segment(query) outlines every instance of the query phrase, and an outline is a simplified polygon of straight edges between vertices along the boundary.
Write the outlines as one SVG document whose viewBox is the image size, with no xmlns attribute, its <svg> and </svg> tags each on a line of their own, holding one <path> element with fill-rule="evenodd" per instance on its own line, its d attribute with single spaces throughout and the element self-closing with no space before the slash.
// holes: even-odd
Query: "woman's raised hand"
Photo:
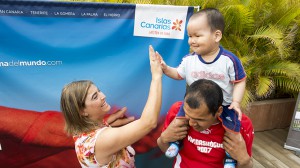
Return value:
<svg viewBox="0 0 300 168">
<path fill-rule="evenodd" d="M 162 77 L 162 71 L 160 63 L 160 58 L 157 52 L 155 52 L 152 46 L 153 45 L 149 45 L 149 58 L 151 69 L 152 77 Z"/>
</svg>

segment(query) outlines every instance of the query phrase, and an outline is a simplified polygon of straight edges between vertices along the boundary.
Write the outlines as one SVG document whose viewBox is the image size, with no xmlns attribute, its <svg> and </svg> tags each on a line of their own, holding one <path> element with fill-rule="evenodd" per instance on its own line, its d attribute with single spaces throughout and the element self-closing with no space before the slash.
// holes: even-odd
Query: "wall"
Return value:
<svg viewBox="0 0 300 168">
<path fill-rule="evenodd" d="M 256 131 L 261 131 L 279 128 L 285 128 L 289 126 L 290 126 L 291 120 L 292 119 L 296 101 L 297 100 L 293 98 L 289 98 L 287 99 L 282 99 L 268 100 L 253 102 L 249 107 L 249 108 L 244 111 L 246 115 L 248 115 L 251 119 L 253 123 L 254 129 Z"/>
</svg>

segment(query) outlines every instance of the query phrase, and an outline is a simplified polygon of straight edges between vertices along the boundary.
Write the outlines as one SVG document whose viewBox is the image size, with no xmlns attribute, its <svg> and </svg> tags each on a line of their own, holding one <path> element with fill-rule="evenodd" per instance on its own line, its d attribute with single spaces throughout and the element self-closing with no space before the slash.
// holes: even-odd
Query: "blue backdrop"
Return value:
<svg viewBox="0 0 300 168">
<path fill-rule="evenodd" d="M 147 97 L 150 80 L 150 70 L 148 58 L 148 48 L 150 44 L 163 55 L 166 62 L 171 66 L 176 66 L 180 63 L 181 59 L 189 50 L 186 35 L 183 40 L 133 36 L 135 5 L 129 4 L 68 3 L 46 2 L 28 3 L 0 2 L 0 76 L 1 80 L 0 87 L 0 105 L 24 109 L 41 111 L 48 110 L 59 110 L 59 99 L 61 90 L 64 85 L 74 80 L 85 79 L 93 80 L 107 96 L 108 102 L 115 105 L 128 107 L 128 111 L 133 114 L 140 114 Z M 184 81 L 177 81 L 164 77 L 163 82 L 163 101 L 162 114 L 166 111 L 173 102 L 182 99 L 186 85 Z M 102 17 L 101 13 L 107 13 L 112 12 L 122 14 L 117 18 Z M 84 15 L 98 13 L 97 17 Z"/>
<path fill-rule="evenodd" d="M 59 111 L 59 102 L 61 90 L 65 84 L 75 80 L 87 79 L 93 81 L 107 95 L 107 101 L 113 106 L 121 107 L 126 106 L 130 115 L 140 116 L 147 98 L 151 77 L 148 56 L 148 48 L 150 44 L 163 55 L 166 62 L 171 66 L 176 66 L 180 63 L 182 56 L 189 52 L 186 33 L 183 39 L 157 38 L 134 36 L 134 26 L 136 5 L 132 4 L 82 3 L 52 2 L 28 2 L 0 1 L 0 106 L 43 112 L 47 110 Z M 182 99 L 185 91 L 185 81 L 176 81 L 164 76 L 163 81 L 163 102 L 161 115 L 165 115 L 172 103 Z M 193 12 L 193 7 L 188 7 L 186 20 Z"/>
</svg>

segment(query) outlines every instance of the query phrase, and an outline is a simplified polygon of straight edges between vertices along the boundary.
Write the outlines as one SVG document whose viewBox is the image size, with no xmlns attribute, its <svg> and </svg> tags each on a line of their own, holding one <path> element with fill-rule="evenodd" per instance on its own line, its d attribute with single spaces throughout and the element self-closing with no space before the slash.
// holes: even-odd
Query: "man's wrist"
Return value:
<svg viewBox="0 0 300 168">
<path fill-rule="evenodd" d="M 163 134 L 164 134 L 163 132 L 159 138 L 162 143 L 165 144 L 170 143 L 168 142 L 163 138 Z"/>
<path fill-rule="evenodd" d="M 251 161 L 251 157 L 249 156 L 245 157 L 242 157 L 242 160 L 239 160 L 238 163 L 239 166 L 243 166 L 248 165 Z"/>
</svg>

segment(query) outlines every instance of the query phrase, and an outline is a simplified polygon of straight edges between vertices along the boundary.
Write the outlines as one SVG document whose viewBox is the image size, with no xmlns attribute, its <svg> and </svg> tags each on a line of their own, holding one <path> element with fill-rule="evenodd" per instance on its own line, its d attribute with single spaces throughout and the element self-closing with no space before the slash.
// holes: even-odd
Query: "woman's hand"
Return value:
<svg viewBox="0 0 300 168">
<path fill-rule="evenodd" d="M 163 73 L 162 72 L 161 66 L 160 63 L 160 58 L 158 53 L 154 51 L 153 47 L 150 44 L 149 46 L 149 59 L 151 68 L 152 78 L 153 79 L 157 78 L 161 78 Z"/>
</svg>

